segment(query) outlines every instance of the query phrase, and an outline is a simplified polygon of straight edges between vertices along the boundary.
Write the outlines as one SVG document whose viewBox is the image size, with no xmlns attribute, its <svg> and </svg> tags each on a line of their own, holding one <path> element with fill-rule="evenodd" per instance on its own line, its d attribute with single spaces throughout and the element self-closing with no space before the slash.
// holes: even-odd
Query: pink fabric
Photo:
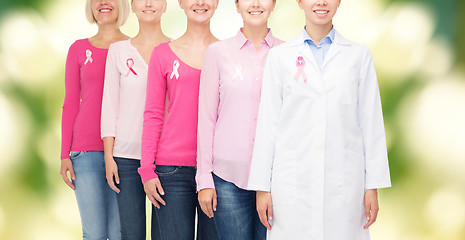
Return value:
<svg viewBox="0 0 465 240">
<path fill-rule="evenodd" d="M 105 81 L 103 95 L 101 121 L 101 137 L 115 137 L 113 149 L 113 156 L 132 159 L 141 159 L 141 143 L 143 119 L 143 115 L 145 107 L 148 65 L 135 47 L 131 43 L 130 39 L 111 44 L 108 53 L 105 74 Z"/>
<path fill-rule="evenodd" d="M 65 97 L 63 105 L 62 122 L 62 132 L 61 159 L 69 158 L 70 151 L 103 151 L 103 142 L 100 137 L 100 120 L 105 68 L 107 54 L 108 50 L 97 48 L 91 45 L 88 39 L 82 39 L 74 42 L 71 46 L 69 50 L 66 62 L 65 75 Z"/>
<path fill-rule="evenodd" d="M 157 177 L 155 170 L 155 165 L 189 166 L 196 166 L 196 147 L 198 103 L 198 95 L 200 74 L 200 70 L 191 67 L 186 64 L 174 54 L 168 43 L 162 43 L 153 50 L 149 64 L 148 71 L 146 100 L 142 136 L 142 145 L 141 166 L 138 170 L 143 182 Z M 166 95 L 168 99 L 166 118 L 165 117 L 165 107 Z"/>
<path fill-rule="evenodd" d="M 254 142 L 255 132 L 264 66 L 269 49 L 283 42 L 272 36 L 271 31 L 261 43 L 259 49 L 255 49 L 252 42 L 246 39 L 240 30 L 235 37 L 214 43 L 207 50 L 202 69 L 199 100 L 198 148 L 197 155 L 198 168 L 196 178 L 198 191 L 205 188 L 214 188 L 212 172 L 223 179 L 233 183 L 240 188 L 246 189 L 249 175 L 250 164 Z"/>
</svg>

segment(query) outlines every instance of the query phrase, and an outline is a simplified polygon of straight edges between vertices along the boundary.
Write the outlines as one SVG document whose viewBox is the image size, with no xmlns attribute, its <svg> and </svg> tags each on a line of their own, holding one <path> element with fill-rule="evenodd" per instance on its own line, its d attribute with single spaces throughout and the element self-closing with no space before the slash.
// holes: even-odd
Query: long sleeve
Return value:
<svg viewBox="0 0 465 240">
<path fill-rule="evenodd" d="M 143 182 L 145 182 L 151 179 L 159 177 L 154 171 L 155 169 L 155 158 L 162 129 L 164 120 L 165 109 L 166 91 L 167 84 L 166 81 L 166 76 L 163 75 L 162 68 L 159 55 L 163 54 L 162 52 L 153 50 L 149 63 L 147 81 L 146 100 L 144 115 L 141 148 L 141 166 L 138 170 Z"/>
<path fill-rule="evenodd" d="M 391 187 L 388 161 L 383 116 L 380 96 L 377 78 L 372 57 L 368 49 L 366 51 L 361 68 L 359 87 L 358 105 L 359 111 L 359 120 L 360 126 L 363 136 L 363 140 L 365 155 L 365 173 L 366 189 L 370 189 Z"/>
<path fill-rule="evenodd" d="M 62 124 L 61 126 L 62 130 L 61 153 L 60 159 L 69 158 L 69 153 L 70 153 L 73 135 L 73 129 L 75 120 L 77 115 L 79 111 L 80 103 L 80 67 L 78 61 L 76 42 L 70 48 L 68 52 L 66 63 L 65 72 L 65 96 L 63 105 L 62 110 Z"/>
<path fill-rule="evenodd" d="M 198 125 L 197 146 L 197 171 L 196 178 L 198 191 L 205 188 L 214 188 L 214 184 L 212 175 L 213 169 L 213 142 L 218 115 L 219 97 L 219 84 L 220 76 L 216 62 L 214 49 L 210 46 L 206 52 L 200 79 L 199 100 Z"/>
<path fill-rule="evenodd" d="M 283 102 L 282 83 L 278 72 L 279 66 L 276 60 L 276 53 L 273 48 L 269 52 L 265 66 L 262 85 L 261 99 L 259 107 L 254 147 L 252 157 L 250 173 L 248 185 L 248 189 L 252 190 L 269 191 L 271 190 L 271 184 L 273 161 L 275 150 L 277 133 L 279 124 L 281 108 Z"/>
<path fill-rule="evenodd" d="M 112 46 L 110 46 L 107 57 L 105 71 L 105 76 L 103 94 L 102 104 L 101 119 L 101 137 L 116 137 L 116 128 L 118 116 L 119 96 L 119 85 L 121 74 L 117 66 L 117 54 Z"/>
</svg>

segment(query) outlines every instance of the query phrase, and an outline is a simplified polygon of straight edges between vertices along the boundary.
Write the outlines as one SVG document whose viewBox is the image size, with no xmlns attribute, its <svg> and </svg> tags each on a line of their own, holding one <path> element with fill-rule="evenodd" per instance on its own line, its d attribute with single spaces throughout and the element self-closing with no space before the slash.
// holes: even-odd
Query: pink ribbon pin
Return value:
<svg viewBox="0 0 465 240">
<path fill-rule="evenodd" d="M 301 75 L 303 79 L 306 84 L 307 78 L 307 77 L 304 70 L 305 65 L 305 61 L 302 56 L 299 56 L 296 62 L 297 72 L 295 76 L 295 81 L 299 81 L 298 80 Z"/>
<path fill-rule="evenodd" d="M 134 64 L 134 60 L 132 58 L 128 58 L 126 62 L 127 66 L 129 69 L 125 76 L 125 77 L 129 77 L 128 76 L 130 73 L 131 71 L 134 75 L 138 75 L 137 74 L 134 70 L 133 68 Z"/>
<path fill-rule="evenodd" d="M 88 48 L 86 51 L 86 59 L 84 63 L 84 65 L 87 65 L 88 62 L 92 63 L 93 61 L 92 56 L 91 58 L 92 53 Z"/>
</svg>

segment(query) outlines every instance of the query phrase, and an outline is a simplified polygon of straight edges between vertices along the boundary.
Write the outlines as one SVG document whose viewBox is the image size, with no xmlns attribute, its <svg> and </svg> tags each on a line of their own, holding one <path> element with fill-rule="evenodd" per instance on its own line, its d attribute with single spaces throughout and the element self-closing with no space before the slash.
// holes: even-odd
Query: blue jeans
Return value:
<svg viewBox="0 0 465 240">
<path fill-rule="evenodd" d="M 266 229 L 260 222 L 256 208 L 256 192 L 242 189 L 230 182 L 228 182 L 213 174 L 213 178 L 217 196 L 217 209 L 214 213 L 214 220 L 221 240 L 266 240 Z"/>
<path fill-rule="evenodd" d="M 193 240 L 195 235 L 195 215 L 198 214 L 197 236 L 196 240 L 214 240 L 218 239 L 213 220 L 207 217 L 201 210 L 198 203 L 195 178 L 196 171 L 196 167 L 176 166 L 157 166 L 155 171 L 158 176 L 165 193 L 162 197 L 166 203 L 166 206 L 161 205 L 161 208 L 154 211 L 158 218 L 160 231 L 162 240 Z"/>
<path fill-rule="evenodd" d="M 70 158 L 72 162 L 76 178 L 73 182 L 75 186 L 75 194 L 78 205 L 82 223 L 83 239 L 101 240 L 110 239 L 121 239 L 119 214 L 117 205 L 116 194 L 108 185 L 106 180 L 104 154 L 103 151 L 79 151 L 77 152 L 71 152 Z"/>
<path fill-rule="evenodd" d="M 121 224 L 121 234 L 123 240 L 146 240 L 146 196 L 141 178 L 137 170 L 140 166 L 140 160 L 114 157 L 114 159 L 118 167 L 118 173 L 120 180 L 120 184 L 115 185 L 120 189 L 120 193 L 117 195 L 117 199 Z M 155 215 L 152 215 L 151 228 L 151 240 L 160 240 L 160 233 L 158 227 L 158 220 Z M 152 204 L 152 213 L 155 208 Z"/>
</svg>

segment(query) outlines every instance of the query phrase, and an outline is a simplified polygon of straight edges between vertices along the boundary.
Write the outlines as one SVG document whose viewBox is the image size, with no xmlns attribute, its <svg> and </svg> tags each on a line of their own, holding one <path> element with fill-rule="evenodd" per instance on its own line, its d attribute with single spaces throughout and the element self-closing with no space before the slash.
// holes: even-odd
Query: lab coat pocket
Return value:
<svg viewBox="0 0 465 240">
<path fill-rule="evenodd" d="M 349 70 L 348 71 L 344 71 L 339 75 L 337 80 L 335 84 L 336 84 L 336 92 L 339 102 L 343 104 L 352 105 L 357 103 L 358 88 L 358 84 L 357 77 L 355 71 Z"/>
<path fill-rule="evenodd" d="M 344 196 L 347 204 L 354 205 L 358 205 L 363 204 L 363 200 L 365 187 L 365 163 L 364 156 L 360 153 L 354 152 L 349 150 L 345 150 L 345 179 L 344 188 L 345 192 Z"/>
<path fill-rule="evenodd" d="M 291 81 L 283 85 L 283 100 L 284 104 L 294 105 L 299 104 L 306 102 L 310 102 L 317 98 L 320 94 L 318 90 L 318 86 L 313 82 L 306 82 L 308 83 Z"/>
<path fill-rule="evenodd" d="M 274 205 L 292 204 L 295 200 L 296 192 L 297 176 L 297 169 L 298 169 L 295 152 L 287 151 L 281 153 L 276 154 L 274 159 L 272 173 L 271 190 L 273 206 Z"/>
</svg>

